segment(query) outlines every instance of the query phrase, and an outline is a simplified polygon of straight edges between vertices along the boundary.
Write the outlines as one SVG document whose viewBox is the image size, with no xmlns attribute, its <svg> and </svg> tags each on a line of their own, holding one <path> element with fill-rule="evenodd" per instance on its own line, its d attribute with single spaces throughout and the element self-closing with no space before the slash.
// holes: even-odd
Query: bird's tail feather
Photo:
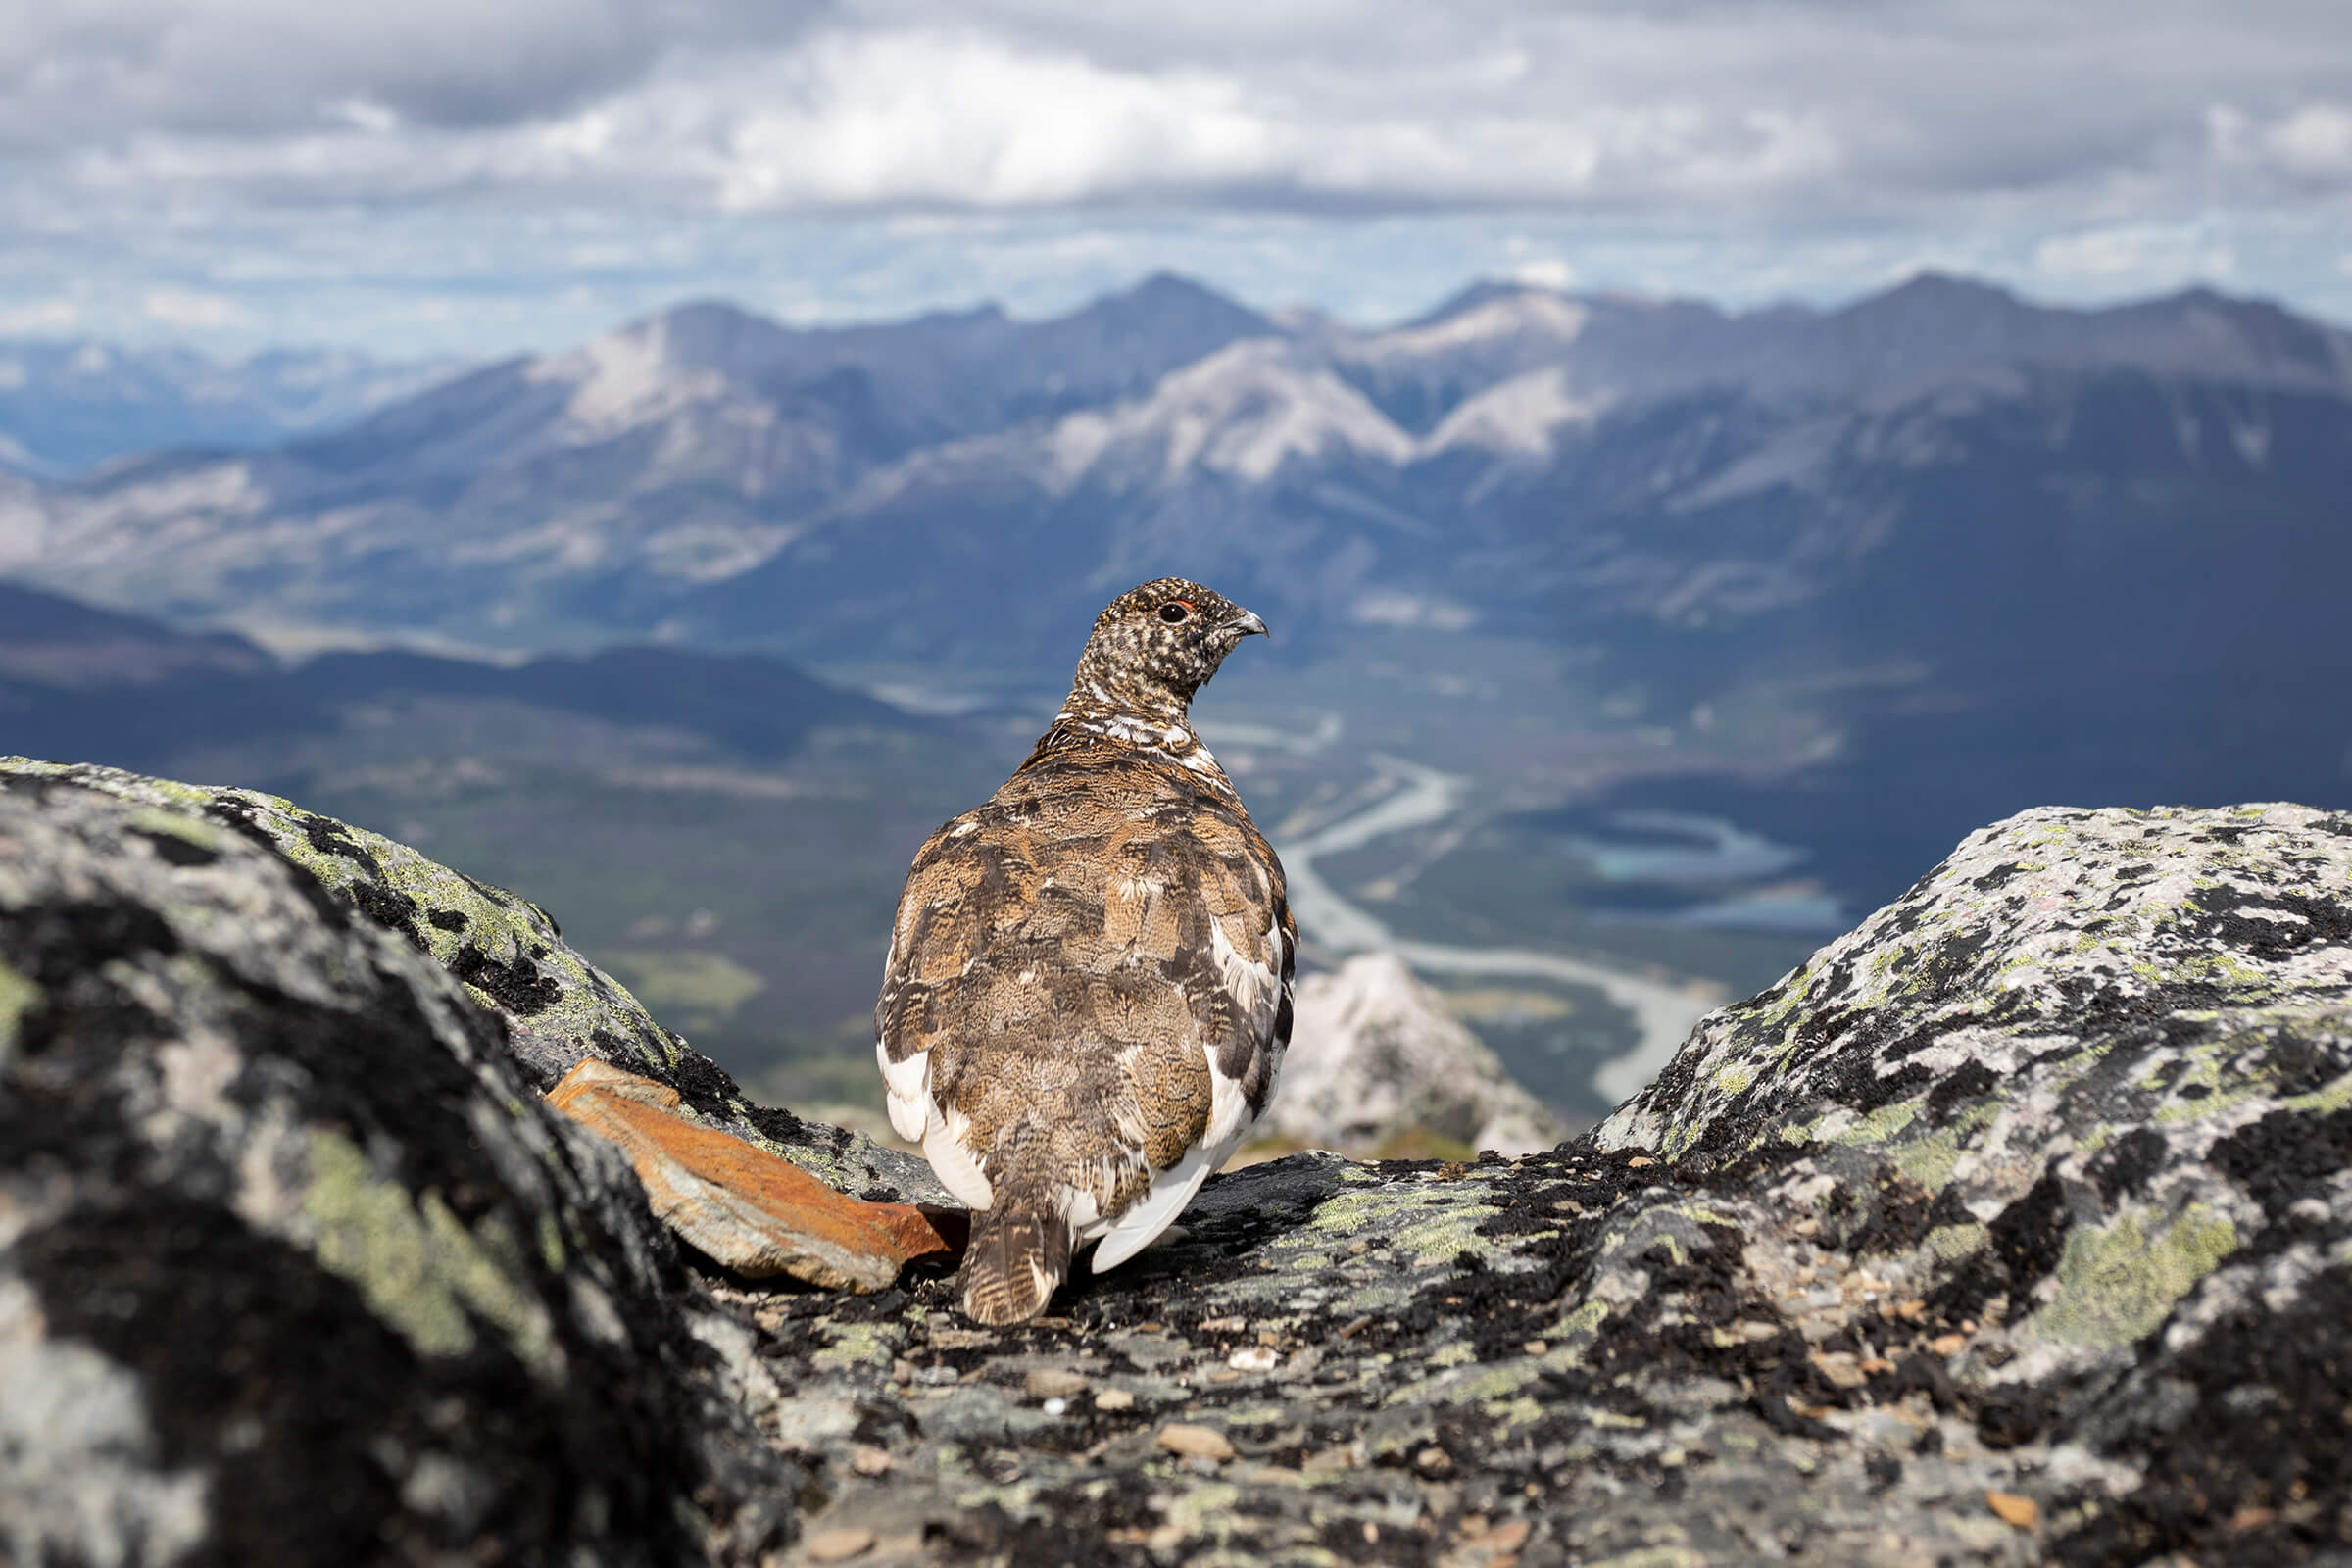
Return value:
<svg viewBox="0 0 2352 1568">
<path fill-rule="evenodd" d="M 1039 1315 L 1067 1273 L 1076 1239 L 1066 1219 L 1051 1208 L 1009 1206 L 1001 1195 L 997 1206 L 972 1212 L 970 1235 L 960 1271 L 963 1310 L 973 1321 L 992 1326 L 1009 1326 Z"/>
</svg>

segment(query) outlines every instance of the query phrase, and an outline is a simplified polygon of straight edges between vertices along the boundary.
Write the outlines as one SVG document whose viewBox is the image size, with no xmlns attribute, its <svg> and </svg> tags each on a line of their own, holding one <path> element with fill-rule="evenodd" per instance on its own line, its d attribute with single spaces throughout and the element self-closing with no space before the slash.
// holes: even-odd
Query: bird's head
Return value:
<svg viewBox="0 0 2352 1568">
<path fill-rule="evenodd" d="M 1070 701 L 1074 707 L 1156 721 L 1182 721 L 1193 695 L 1213 676 L 1225 657 L 1248 636 L 1269 632 L 1262 619 L 1211 590 L 1183 578 L 1158 578 L 1121 595 L 1101 612 L 1077 668 Z"/>
</svg>

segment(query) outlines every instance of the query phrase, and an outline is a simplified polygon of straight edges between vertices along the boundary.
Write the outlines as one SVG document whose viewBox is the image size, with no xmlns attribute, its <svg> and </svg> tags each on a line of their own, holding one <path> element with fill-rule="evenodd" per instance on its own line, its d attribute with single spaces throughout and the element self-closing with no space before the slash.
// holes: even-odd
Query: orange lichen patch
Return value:
<svg viewBox="0 0 2352 1568">
<path fill-rule="evenodd" d="M 967 1222 L 962 1211 L 904 1203 L 867 1202 L 845 1196 L 786 1160 L 732 1136 L 686 1120 L 676 1112 L 679 1095 L 662 1084 L 593 1058 L 582 1062 L 547 1095 L 551 1105 L 627 1153 L 658 1216 L 707 1255 L 748 1277 L 785 1274 L 817 1286 L 867 1292 L 889 1287 L 906 1262 L 922 1256 L 954 1261 L 963 1246 Z"/>
</svg>

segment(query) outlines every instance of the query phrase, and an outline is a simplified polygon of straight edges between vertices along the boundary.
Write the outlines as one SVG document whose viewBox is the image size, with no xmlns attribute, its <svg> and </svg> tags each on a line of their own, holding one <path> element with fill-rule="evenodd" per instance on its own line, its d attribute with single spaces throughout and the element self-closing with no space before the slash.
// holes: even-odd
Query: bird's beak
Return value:
<svg viewBox="0 0 2352 1568">
<path fill-rule="evenodd" d="M 1237 616 L 1224 623 L 1226 628 L 1238 630 L 1244 636 L 1254 634 L 1270 636 L 1270 631 L 1265 622 L 1254 612 L 1244 611 Z"/>
</svg>

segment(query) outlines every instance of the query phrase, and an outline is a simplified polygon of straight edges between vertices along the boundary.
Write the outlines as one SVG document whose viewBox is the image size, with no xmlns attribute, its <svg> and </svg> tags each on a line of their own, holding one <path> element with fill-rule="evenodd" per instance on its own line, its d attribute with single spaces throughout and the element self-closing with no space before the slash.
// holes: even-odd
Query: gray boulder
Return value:
<svg viewBox="0 0 2352 1568">
<path fill-rule="evenodd" d="M 757 1556 L 797 1505 L 805 1553 L 877 1561 L 2146 1563 L 2352 1561 L 2352 818 L 2289 806 L 2219 811 L 2034 811 L 1977 834 L 1901 899 L 1759 998 L 1711 1015 L 1664 1076 L 1585 1140 L 1469 1165 L 1299 1154 L 1212 1181 L 1170 1240 L 1102 1279 L 1080 1275 L 1048 1318 L 1005 1332 L 971 1328 L 936 1270 L 866 1297 L 759 1286 L 674 1256 L 615 1164 L 543 1114 L 499 1045 L 508 1014 L 223 824 L 208 801 L 164 807 L 42 781 L 0 775 L 0 1511 L 18 1556 L 138 1562 L 260 1540 L 253 1518 L 368 1520 L 381 1555 L 453 1554 L 469 1527 L 510 1556 Z M 727 1084 L 695 1108 L 730 1126 L 756 1114 Z M 792 1157 L 837 1157 L 821 1133 L 774 1141 Z M 679 1046 L 672 1079 L 717 1073 Z M 277 1561 L 326 1537 L 283 1534 Z M 892 1172 L 857 1154 L 878 1197 Z"/>
<path fill-rule="evenodd" d="M 699 1293 L 615 1152 L 549 1115 L 508 1058 L 504 1029 L 443 969 L 335 901 L 307 872 L 211 820 L 20 772 L 0 775 L 0 1557 L 23 1563 L 443 1561 L 468 1555 L 660 1563 L 712 1555 L 743 1560 L 787 1538 L 799 1469 L 758 1439 L 728 1357 L 744 1334 Z"/>
<path fill-rule="evenodd" d="M 1306 975 L 1298 981 L 1293 1038 L 1263 1132 L 1302 1145 L 1353 1153 L 1372 1153 L 1392 1140 L 1416 1133 L 1432 1134 L 1473 1150 L 1522 1153 L 1551 1147 L 1566 1133 L 1558 1115 L 1515 1080 L 1491 1050 L 1446 1009 L 1444 1000 L 1392 953 L 1367 953 L 1348 957 L 1339 968 Z"/>
</svg>

